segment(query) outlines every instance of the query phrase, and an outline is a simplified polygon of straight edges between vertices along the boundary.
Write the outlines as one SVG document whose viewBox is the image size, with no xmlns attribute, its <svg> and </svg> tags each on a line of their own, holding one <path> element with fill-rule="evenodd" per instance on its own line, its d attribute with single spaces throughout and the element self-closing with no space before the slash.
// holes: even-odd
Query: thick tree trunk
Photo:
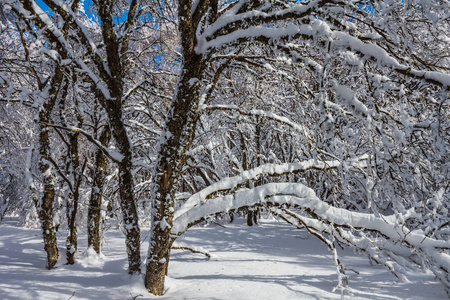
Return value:
<svg viewBox="0 0 450 300">
<path fill-rule="evenodd" d="M 58 250 L 55 226 L 53 222 L 54 213 L 53 210 L 53 205 L 55 197 L 55 189 L 53 181 L 53 176 L 50 164 L 51 159 L 50 150 L 50 144 L 49 127 L 44 123 L 48 123 L 58 95 L 61 84 L 63 80 L 63 72 L 59 68 L 55 68 L 55 74 L 51 82 L 51 86 L 48 92 L 49 97 L 45 100 L 47 100 L 40 109 L 39 116 L 39 168 L 42 174 L 44 190 L 41 200 L 37 202 L 37 210 L 41 224 L 44 242 L 44 249 L 47 254 L 47 268 L 52 269 L 57 262 L 59 254 Z"/>
<path fill-rule="evenodd" d="M 203 65 L 199 57 L 192 56 L 185 61 L 184 67 L 178 86 L 178 91 L 171 105 L 171 114 L 166 118 L 165 134 L 166 140 L 161 143 L 158 154 L 158 162 L 156 166 L 154 180 L 152 184 L 152 217 L 151 238 L 147 262 L 145 284 L 148 290 L 155 295 L 161 295 L 164 291 L 164 278 L 167 273 L 170 254 L 170 247 L 174 240 L 170 237 L 173 216 L 175 192 L 177 191 L 180 172 L 186 160 L 185 155 L 194 137 L 196 124 L 198 119 L 198 107 L 200 96 L 200 79 Z"/>
<path fill-rule="evenodd" d="M 40 123 L 39 149 L 40 159 L 39 166 L 40 170 L 43 175 L 44 192 L 41 200 L 37 204 L 37 210 L 41 224 L 44 242 L 44 249 L 47 254 L 47 268 L 52 270 L 58 259 L 58 250 L 56 236 L 56 231 L 53 222 L 53 204 L 55 196 L 55 190 L 53 182 L 53 176 L 51 170 L 49 158 L 50 147 L 49 130 L 50 128 Z M 40 119 L 45 120 L 47 115 L 51 110 L 52 105 L 46 105 L 48 109 L 43 109 L 40 114 Z"/>
<path fill-rule="evenodd" d="M 123 216 L 123 220 L 125 232 L 126 244 L 129 266 L 129 274 L 140 273 L 141 258 L 140 257 L 140 230 L 138 222 L 138 216 L 136 206 L 133 195 L 133 181 L 131 171 L 131 159 L 124 159 L 119 165 L 119 191 L 121 199 L 120 204 Z"/>
<path fill-rule="evenodd" d="M 78 148 L 78 133 L 69 133 L 70 145 L 70 152 L 69 152 L 71 159 L 73 178 L 74 178 L 72 186 L 73 190 L 67 202 L 67 218 L 68 224 L 69 234 L 66 240 L 66 252 L 67 264 L 74 264 L 74 258 L 77 248 L 77 237 L 76 216 L 78 211 L 79 195 L 79 187 L 82 179 L 83 171 L 80 167 L 79 155 Z"/>
<path fill-rule="evenodd" d="M 122 213 L 122 218 L 125 231 L 126 245 L 129 264 L 129 274 L 140 273 L 140 266 L 141 262 L 140 257 L 140 230 L 138 222 L 138 217 L 136 205 L 133 195 L 134 184 L 131 171 L 132 165 L 132 160 L 131 147 L 123 123 L 113 119 L 111 123 L 113 130 L 113 134 L 116 141 L 117 145 L 123 156 L 122 160 L 118 163 L 119 171 L 119 183 L 120 205 Z"/>
<path fill-rule="evenodd" d="M 98 149 L 95 154 L 95 167 L 93 183 L 88 211 L 88 247 L 92 247 L 96 253 L 100 254 L 101 239 L 100 228 L 102 198 L 102 194 L 104 183 L 106 176 L 106 169 L 108 161 L 106 156 L 101 149 Z M 109 143 L 111 136 L 109 128 L 105 128 L 100 137 L 100 141 L 102 145 L 107 146 Z"/>
<path fill-rule="evenodd" d="M 133 192 L 134 186 L 132 172 L 132 148 L 122 119 L 123 115 L 122 102 L 124 84 L 123 80 L 124 72 L 122 57 L 121 55 L 127 50 L 127 45 L 128 35 L 122 43 L 120 38 L 116 35 L 115 30 L 116 25 L 113 19 L 114 14 L 113 9 L 114 5 L 114 1 L 110 0 L 99 1 L 99 8 L 98 13 L 102 22 L 102 35 L 107 56 L 106 58 L 109 70 L 104 70 L 102 64 L 99 65 L 103 77 L 108 87 L 112 99 L 100 99 L 107 112 L 112 134 L 115 140 L 117 148 L 122 156 L 119 160 L 118 164 L 119 174 L 119 185 L 120 205 L 122 213 L 122 219 L 125 232 L 126 244 L 129 266 L 128 270 L 130 274 L 140 273 L 140 230 L 138 222 L 138 216 Z M 130 9 L 127 23 L 129 27 L 133 22 L 137 1 L 132 1 Z"/>
<path fill-rule="evenodd" d="M 56 231 L 54 227 L 53 220 L 53 203 L 55 196 L 55 191 L 54 186 L 52 182 L 52 175 L 44 176 L 44 194 L 41 200 L 38 204 L 38 208 L 37 209 L 41 223 L 42 230 L 44 242 L 44 249 L 47 254 L 47 268 L 52 269 L 57 262 L 58 258 L 58 249 L 56 235 Z M 48 170 L 49 166 L 43 164 L 40 170 L 44 173 Z"/>
<path fill-rule="evenodd" d="M 117 157 L 117 161 L 119 172 L 119 186 L 120 206 L 122 213 L 122 220 L 125 233 L 125 240 L 129 265 L 128 270 L 130 274 L 140 273 L 140 266 L 141 262 L 140 253 L 140 235 L 139 220 L 133 191 L 134 187 L 132 172 L 132 150 L 129 138 L 122 120 L 122 100 L 121 96 L 123 91 L 122 80 L 118 77 L 114 77 L 108 85 L 110 87 L 112 95 L 118 95 L 113 99 L 105 99 L 98 95 L 101 103 L 106 110 L 113 139 L 121 157 Z M 97 199 L 92 199 L 93 207 L 99 207 L 99 199 L 97 195 Z M 102 180 L 101 176 L 98 180 Z M 94 191 L 94 197 L 96 194 Z"/>
<path fill-rule="evenodd" d="M 121 102 L 120 98 L 113 101 L 107 102 L 107 110 L 112 131 L 112 135 L 116 141 L 116 145 L 122 156 L 118 162 L 119 176 L 119 185 L 120 205 L 122 213 L 122 219 L 125 232 L 126 246 L 128 258 L 129 266 L 128 270 L 130 274 L 140 273 L 140 266 L 141 262 L 140 253 L 140 230 L 138 220 L 139 220 L 135 201 L 133 193 L 134 186 L 132 174 L 132 156 L 131 145 L 125 127 L 121 118 L 122 113 Z"/>
<path fill-rule="evenodd" d="M 195 130 L 199 115 L 199 106 L 201 91 L 201 80 L 206 67 L 205 58 L 195 53 L 194 47 L 196 43 L 196 29 L 201 19 L 201 14 L 191 14 L 191 2 L 186 0 L 180 0 L 178 5 L 179 27 L 181 34 L 181 41 L 183 60 L 183 68 L 177 86 L 177 91 L 170 106 L 158 152 L 154 175 L 151 188 L 152 212 L 151 237 L 147 259 L 145 286 L 150 292 L 156 295 L 162 295 L 164 291 L 164 278 L 167 273 L 170 254 L 170 248 L 173 241 L 171 230 L 174 210 L 175 194 L 178 188 L 179 177 L 186 160 L 185 152 L 189 149 L 195 134 Z M 207 2 L 197 5 L 197 10 L 207 9 Z"/>
</svg>

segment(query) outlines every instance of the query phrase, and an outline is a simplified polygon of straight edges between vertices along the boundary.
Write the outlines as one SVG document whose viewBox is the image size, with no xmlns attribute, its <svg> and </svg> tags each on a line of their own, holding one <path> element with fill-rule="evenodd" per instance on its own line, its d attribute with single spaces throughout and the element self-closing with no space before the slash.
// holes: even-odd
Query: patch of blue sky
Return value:
<svg viewBox="0 0 450 300">
<path fill-rule="evenodd" d="M 36 0 L 36 2 L 42 10 L 48 13 L 51 13 L 51 11 L 49 7 L 41 0 Z"/>
<path fill-rule="evenodd" d="M 91 1 L 89 0 L 81 0 L 81 2 L 83 6 L 85 15 L 90 19 L 92 20 L 96 19 L 95 16 L 95 15 L 91 9 L 90 10 L 91 5 Z M 43 11 L 47 12 L 48 14 L 53 15 L 53 13 L 49 7 L 49 6 L 46 5 L 43 0 L 35 0 L 35 1 Z"/>
</svg>

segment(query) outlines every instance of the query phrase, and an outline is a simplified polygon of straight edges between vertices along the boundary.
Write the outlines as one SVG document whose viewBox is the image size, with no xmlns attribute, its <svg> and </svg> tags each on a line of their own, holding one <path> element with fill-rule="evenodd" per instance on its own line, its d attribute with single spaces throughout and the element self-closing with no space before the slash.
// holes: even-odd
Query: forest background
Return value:
<svg viewBox="0 0 450 300">
<path fill-rule="evenodd" d="M 145 264 L 145 287 L 151 294 L 162 295 L 172 249 L 181 247 L 197 252 L 193 246 L 177 246 L 176 240 L 196 225 L 222 218 L 231 221 L 237 215 L 245 215 L 248 225 L 257 224 L 261 215 L 271 215 L 319 238 L 332 251 L 337 272 L 337 286 L 344 292 L 348 286 L 348 279 L 336 248 L 350 247 L 381 265 L 403 281 L 410 270 L 431 272 L 448 292 L 450 286 L 449 193 L 449 124 L 448 93 L 450 88 L 449 61 L 450 8 L 448 1 L 358 1 L 324 0 L 311 1 L 247 0 L 221 2 L 212 0 L 147 1 L 7 0 L 0 1 L 0 43 L 1 215 L 20 216 L 21 225 L 41 227 L 48 270 L 54 268 L 60 256 L 57 241 L 58 232 L 66 233 L 66 264 L 77 264 L 78 232 L 86 229 L 87 247 L 100 255 L 104 228 L 116 223 L 124 235 L 129 274 L 140 274 Z M 141 258 L 141 226 L 148 227 L 149 247 L 147 257 Z"/>
</svg>

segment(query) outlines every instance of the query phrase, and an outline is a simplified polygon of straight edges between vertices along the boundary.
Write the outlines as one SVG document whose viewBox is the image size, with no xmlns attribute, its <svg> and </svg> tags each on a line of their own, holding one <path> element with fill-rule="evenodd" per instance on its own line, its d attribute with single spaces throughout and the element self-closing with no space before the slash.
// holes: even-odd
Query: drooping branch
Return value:
<svg viewBox="0 0 450 300">
<path fill-rule="evenodd" d="M 450 270 L 450 241 L 434 239 L 426 236 L 421 229 L 410 229 L 405 226 L 400 226 L 395 215 L 387 216 L 356 212 L 332 206 L 318 198 L 313 190 L 300 183 L 269 183 L 252 189 L 242 190 L 230 195 L 203 200 L 187 209 L 180 208 L 184 213 L 177 214 L 173 221 L 172 235 L 180 235 L 193 225 L 207 218 L 248 207 L 259 206 L 268 207 L 292 223 L 305 226 L 314 234 L 319 232 L 319 237 L 325 233 L 352 247 L 367 253 L 372 259 L 388 268 L 394 274 L 401 279 L 405 279 L 403 266 L 406 262 L 411 266 L 418 264 L 418 257 L 423 257 L 428 263 L 427 267 L 432 270 L 441 282 L 448 288 L 450 287 L 448 277 Z M 405 220 L 410 216 L 414 216 L 416 212 L 412 209 L 405 212 Z M 330 247 L 329 239 L 324 237 L 320 239 Z M 291 210 L 300 210 L 300 213 L 295 213 Z"/>
<path fill-rule="evenodd" d="M 288 117 L 280 116 L 275 113 L 268 111 L 254 109 L 246 111 L 235 105 L 211 105 L 204 108 L 206 111 L 210 110 L 235 111 L 242 115 L 248 116 L 263 117 L 280 123 L 288 126 L 307 136 L 309 136 L 305 128 L 301 125 L 292 121 Z"/>
<path fill-rule="evenodd" d="M 310 170 L 326 170 L 336 168 L 342 165 L 342 162 L 336 160 L 323 162 L 312 159 L 310 160 L 297 163 L 273 164 L 265 164 L 240 173 L 240 174 L 233 177 L 227 177 L 207 187 L 189 198 L 182 207 L 175 212 L 175 217 L 179 216 L 191 208 L 199 205 L 211 196 L 219 192 L 222 192 L 234 189 L 244 184 L 248 181 L 254 181 L 263 176 L 280 176 L 304 172 Z M 360 167 L 368 157 L 366 155 L 352 160 L 346 161 L 346 165 L 351 166 Z"/>
</svg>

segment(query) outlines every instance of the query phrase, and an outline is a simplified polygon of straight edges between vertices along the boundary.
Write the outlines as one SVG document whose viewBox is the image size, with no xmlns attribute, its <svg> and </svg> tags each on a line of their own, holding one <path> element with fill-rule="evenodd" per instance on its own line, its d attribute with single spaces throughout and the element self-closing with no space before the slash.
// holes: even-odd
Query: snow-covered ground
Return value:
<svg viewBox="0 0 450 300">
<path fill-rule="evenodd" d="M 64 236 L 59 237 L 61 258 L 55 270 L 45 270 L 45 255 L 39 230 L 17 227 L 14 219 L 9 218 L 0 223 L 0 299 L 179 299 L 212 299 L 216 300 L 243 299 L 271 300 L 276 299 L 342 299 L 339 291 L 331 292 L 338 282 L 332 254 L 318 239 L 303 230 L 297 230 L 284 223 L 273 220 L 263 220 L 259 226 L 247 227 L 242 220 L 224 226 L 214 226 L 191 228 L 181 241 L 196 247 L 201 247 L 211 253 L 212 257 L 208 260 L 201 254 L 173 250 L 166 285 L 165 296 L 155 297 L 147 293 L 143 286 L 142 276 L 127 276 L 124 238 L 118 230 L 109 230 L 106 234 L 106 241 L 101 259 L 86 250 L 86 233 L 80 232 L 79 251 L 76 265 L 64 265 Z M 428 274 L 410 274 L 408 283 L 399 283 L 393 275 L 380 266 L 370 264 L 367 258 L 346 250 L 340 252 L 342 262 L 346 268 L 354 295 L 352 299 L 449 299 L 443 287 Z M 145 240 L 142 248 L 144 257 L 148 245 Z M 147 231 L 143 229 L 143 240 Z"/>
</svg>

